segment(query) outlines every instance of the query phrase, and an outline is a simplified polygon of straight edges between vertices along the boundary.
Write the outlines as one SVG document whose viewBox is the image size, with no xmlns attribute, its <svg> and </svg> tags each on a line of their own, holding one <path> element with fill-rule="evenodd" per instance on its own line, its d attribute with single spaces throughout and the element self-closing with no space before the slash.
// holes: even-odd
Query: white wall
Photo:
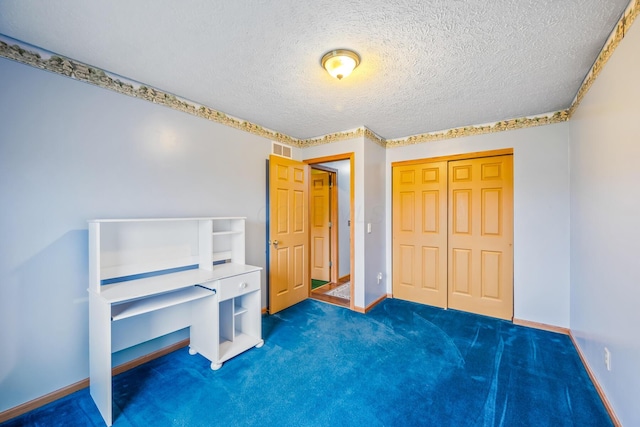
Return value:
<svg viewBox="0 0 640 427">
<path fill-rule="evenodd" d="M 339 226 L 338 230 L 339 236 L 339 266 L 338 276 L 343 277 L 350 274 L 350 245 L 350 212 L 351 189 L 350 178 L 351 174 L 350 169 L 350 162 L 346 160 L 333 163 L 338 171 L 338 201 L 339 211 L 338 216 Z"/>
<path fill-rule="evenodd" d="M 391 164 L 398 161 L 508 148 L 513 148 L 514 152 L 514 318 L 569 328 L 569 187 L 567 122 L 553 125 L 468 137 L 388 149 L 386 153 L 387 163 L 386 186 L 387 216 L 391 219 Z M 389 220 L 387 230 L 387 271 L 391 271 L 391 225 Z M 391 292 L 391 281 L 388 281 L 388 292 Z"/>
<path fill-rule="evenodd" d="M 372 141 L 365 140 L 365 179 L 364 186 L 366 207 L 364 216 L 365 230 L 365 308 L 387 293 L 387 280 L 389 276 L 385 267 L 387 214 L 385 199 L 386 171 L 386 150 Z M 378 273 L 382 274 L 382 279 L 378 281 Z M 371 223 L 371 233 L 366 227 Z"/>
<path fill-rule="evenodd" d="M 272 147 L 265 139 L 150 103 L 122 95 L 0 58 L 0 201 L 0 407 L 2 411 L 88 377 L 88 314 L 87 293 L 88 277 L 87 218 L 227 215 L 247 216 L 247 262 L 265 267 L 265 161 Z M 138 348 L 114 357 L 120 363 L 155 348 Z M 146 346 L 159 347 L 186 336 L 184 331 Z"/>
<path fill-rule="evenodd" d="M 640 395 L 640 335 L 638 328 L 640 321 L 640 271 L 637 266 L 640 255 L 640 98 L 640 24 L 636 22 L 627 34 L 578 108 L 570 124 L 571 190 L 571 330 L 622 424 L 626 426 L 640 426 L 640 407 L 637 400 Z M 607 371 L 604 364 L 604 346 L 611 350 L 611 371 Z"/>
</svg>

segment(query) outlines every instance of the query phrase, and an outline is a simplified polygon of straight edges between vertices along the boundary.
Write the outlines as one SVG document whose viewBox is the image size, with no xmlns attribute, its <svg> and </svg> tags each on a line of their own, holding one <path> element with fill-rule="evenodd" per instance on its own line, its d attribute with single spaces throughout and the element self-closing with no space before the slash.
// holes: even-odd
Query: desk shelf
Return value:
<svg viewBox="0 0 640 427">
<path fill-rule="evenodd" d="M 210 297 L 216 294 L 211 290 L 196 286 L 190 286 L 190 287 L 167 293 L 141 299 L 118 304 L 111 306 L 111 320 L 116 321 L 169 307 L 203 298 Z"/>
</svg>

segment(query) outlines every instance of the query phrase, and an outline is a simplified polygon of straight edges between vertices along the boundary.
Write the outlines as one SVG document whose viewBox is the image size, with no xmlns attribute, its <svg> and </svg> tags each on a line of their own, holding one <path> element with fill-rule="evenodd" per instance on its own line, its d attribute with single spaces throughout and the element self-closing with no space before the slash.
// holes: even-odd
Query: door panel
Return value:
<svg viewBox="0 0 640 427">
<path fill-rule="evenodd" d="M 439 228 L 439 191 L 425 191 L 423 194 L 423 199 L 422 203 L 423 209 L 423 233 L 437 233 Z"/>
<path fill-rule="evenodd" d="M 513 196 L 512 179 L 512 155 L 453 161 L 449 163 L 449 171 L 453 178 L 449 184 L 449 220 L 450 224 L 449 243 L 449 307 L 462 310 L 509 320 L 513 318 L 513 235 L 512 200 Z"/>
<path fill-rule="evenodd" d="M 457 295 L 463 295 L 467 296 L 470 295 L 471 285 L 471 254 L 469 250 L 461 249 L 453 249 L 451 252 L 452 280 L 451 293 Z"/>
<path fill-rule="evenodd" d="M 399 216 L 400 226 L 399 230 L 405 232 L 411 233 L 415 231 L 415 195 L 414 191 L 409 191 L 405 192 L 400 192 L 399 197 L 398 218 Z"/>
<path fill-rule="evenodd" d="M 294 289 L 300 291 L 300 300 L 305 299 L 308 295 L 308 291 L 302 291 L 302 287 L 306 289 L 306 278 L 308 278 L 307 270 L 307 252 L 306 245 L 298 245 L 294 247 L 294 261 L 293 265 L 294 269 L 293 280 L 293 285 Z"/>
<path fill-rule="evenodd" d="M 410 286 L 414 283 L 414 273 L 413 275 L 415 269 L 414 264 L 415 259 L 414 254 L 415 245 L 399 245 L 399 258 L 398 262 L 399 266 L 399 275 L 398 280 L 399 284 L 403 285 Z"/>
<path fill-rule="evenodd" d="M 491 251 L 482 251 L 481 254 L 482 259 L 481 262 L 482 269 L 481 296 L 484 298 L 500 299 L 501 294 L 500 290 L 503 285 L 501 281 L 500 273 L 502 265 L 501 258 L 502 260 L 502 253 Z"/>
<path fill-rule="evenodd" d="M 482 235 L 485 236 L 491 235 L 496 236 L 500 236 L 500 224 L 502 221 L 501 215 L 502 197 L 502 189 L 482 189 Z"/>
<path fill-rule="evenodd" d="M 309 266 L 309 239 L 307 201 L 307 193 L 308 166 L 303 163 L 276 156 L 270 156 L 269 197 L 270 214 L 269 239 L 270 243 L 269 248 L 269 313 L 275 313 L 308 298 Z"/>
<path fill-rule="evenodd" d="M 439 270 L 440 248 L 434 247 L 422 247 L 422 269 L 423 287 L 437 291 L 439 284 Z"/>
<path fill-rule="evenodd" d="M 446 308 L 447 299 L 447 162 L 437 162 L 417 165 L 398 166 L 393 168 L 393 221 L 393 295 L 397 298 Z"/>
<path fill-rule="evenodd" d="M 464 189 L 466 190 L 456 190 L 452 192 L 453 212 L 453 232 L 457 234 L 467 234 L 471 233 L 471 191 Z"/>
<path fill-rule="evenodd" d="M 272 293 L 275 292 L 275 296 L 280 296 L 286 293 L 289 288 L 287 275 L 289 270 L 290 254 L 290 248 L 287 247 L 283 248 L 277 248 L 272 251 L 272 265 L 270 270 L 271 272 L 271 277 L 270 284 Z M 272 268 L 275 263 L 276 269 Z"/>
</svg>

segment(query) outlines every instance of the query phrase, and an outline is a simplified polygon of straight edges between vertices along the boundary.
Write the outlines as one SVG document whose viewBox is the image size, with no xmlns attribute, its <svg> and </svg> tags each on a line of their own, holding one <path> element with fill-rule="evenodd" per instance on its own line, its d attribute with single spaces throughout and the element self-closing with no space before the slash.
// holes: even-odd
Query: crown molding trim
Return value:
<svg viewBox="0 0 640 427">
<path fill-rule="evenodd" d="M 299 139 L 229 115 L 180 97 L 106 71 L 36 47 L 8 37 L 0 35 L 0 56 L 37 68 L 55 73 L 106 89 L 161 105 L 240 130 L 280 143 L 299 148 L 306 148 L 356 138 L 363 137 L 385 148 L 390 148 L 518 129 L 558 123 L 570 120 L 580 103 L 640 12 L 640 0 L 631 0 L 586 77 L 568 109 L 539 115 L 508 119 L 491 123 L 454 128 L 393 139 L 385 139 L 364 126 L 359 128 L 307 139 Z"/>
</svg>

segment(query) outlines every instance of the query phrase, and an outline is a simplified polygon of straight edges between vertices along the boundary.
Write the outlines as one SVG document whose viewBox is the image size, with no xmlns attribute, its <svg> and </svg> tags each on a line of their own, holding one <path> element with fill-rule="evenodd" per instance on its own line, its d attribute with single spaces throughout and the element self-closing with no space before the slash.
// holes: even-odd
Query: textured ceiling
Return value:
<svg viewBox="0 0 640 427">
<path fill-rule="evenodd" d="M 279 1 L 145 0 L 4 0 L 0 2 L 0 34 L 91 65 L 296 138 L 304 139 L 364 126 L 387 139 L 568 109 L 584 78 L 630 0 L 423 0 Z M 360 54 L 362 62 L 352 75 L 340 82 L 330 77 L 319 65 L 323 53 L 336 48 L 351 48 Z"/>
</svg>

